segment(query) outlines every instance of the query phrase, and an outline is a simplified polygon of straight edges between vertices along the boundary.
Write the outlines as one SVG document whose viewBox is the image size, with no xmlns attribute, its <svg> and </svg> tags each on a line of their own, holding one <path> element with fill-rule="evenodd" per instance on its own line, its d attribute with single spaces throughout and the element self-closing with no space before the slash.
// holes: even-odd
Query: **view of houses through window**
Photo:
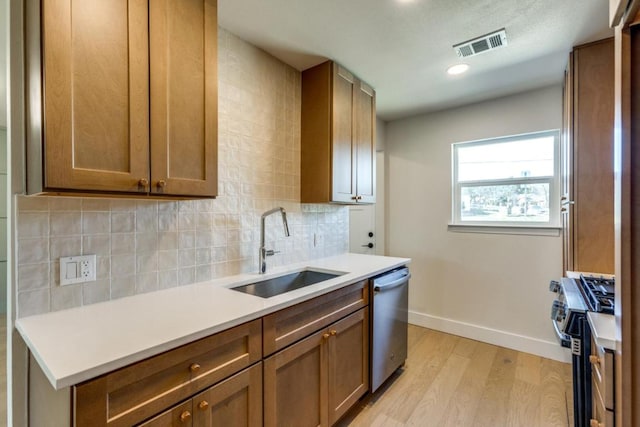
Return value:
<svg viewBox="0 0 640 427">
<path fill-rule="evenodd" d="M 453 144 L 453 220 L 456 224 L 556 225 L 558 214 L 553 210 L 558 193 L 558 131 L 545 132 L 486 140 Z"/>
</svg>

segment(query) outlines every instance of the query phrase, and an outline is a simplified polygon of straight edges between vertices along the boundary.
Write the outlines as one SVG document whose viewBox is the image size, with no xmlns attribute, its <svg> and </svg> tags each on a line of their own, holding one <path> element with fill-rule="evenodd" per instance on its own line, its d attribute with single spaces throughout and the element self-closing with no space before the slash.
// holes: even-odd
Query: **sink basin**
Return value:
<svg viewBox="0 0 640 427">
<path fill-rule="evenodd" d="M 334 278 L 345 273 L 330 273 L 307 270 L 293 273 L 253 283 L 232 288 L 233 290 L 264 298 L 268 298 Z"/>
</svg>

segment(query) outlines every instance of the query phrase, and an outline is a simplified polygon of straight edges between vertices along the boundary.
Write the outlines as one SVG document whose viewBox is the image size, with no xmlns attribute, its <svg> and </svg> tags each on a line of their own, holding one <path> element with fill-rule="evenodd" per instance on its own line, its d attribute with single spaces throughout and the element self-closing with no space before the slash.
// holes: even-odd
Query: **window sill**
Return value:
<svg viewBox="0 0 640 427">
<path fill-rule="evenodd" d="M 496 234 L 522 235 L 541 236 L 549 236 L 556 237 L 561 235 L 561 227 L 547 226 L 522 226 L 500 225 L 478 225 L 448 224 L 448 231 L 454 232 L 469 233 Z"/>
</svg>

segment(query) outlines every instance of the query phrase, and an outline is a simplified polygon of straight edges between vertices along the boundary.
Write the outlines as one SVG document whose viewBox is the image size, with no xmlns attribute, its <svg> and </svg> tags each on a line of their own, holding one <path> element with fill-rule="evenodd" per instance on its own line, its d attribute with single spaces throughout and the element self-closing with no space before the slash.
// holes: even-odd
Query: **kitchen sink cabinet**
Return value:
<svg viewBox="0 0 640 427">
<path fill-rule="evenodd" d="M 196 427 L 235 426 L 258 427 L 262 426 L 262 364 L 258 363 L 206 390 L 190 399 L 139 425 L 141 427 Z"/>
<path fill-rule="evenodd" d="M 28 0 L 27 5 L 27 51 L 28 89 L 27 193 L 32 194 L 98 193 L 133 195 L 213 197 L 217 192 L 217 0 L 162 1 Z"/>
<path fill-rule="evenodd" d="M 306 203 L 375 203 L 375 92 L 372 88 L 341 66 L 331 60 L 302 72 L 301 179 L 301 202 Z"/>
<path fill-rule="evenodd" d="M 563 271 L 581 271 L 614 274 L 614 205 L 613 138 L 614 114 L 614 56 L 613 39 L 607 39 L 574 48 L 565 74 L 562 149 L 561 153 L 562 179 L 561 213 L 563 230 Z"/>
<path fill-rule="evenodd" d="M 264 402 L 265 426 L 297 425 L 320 426 L 332 426 L 368 390 L 369 372 L 369 308 L 365 307 L 340 320 L 264 360 Z"/>
</svg>

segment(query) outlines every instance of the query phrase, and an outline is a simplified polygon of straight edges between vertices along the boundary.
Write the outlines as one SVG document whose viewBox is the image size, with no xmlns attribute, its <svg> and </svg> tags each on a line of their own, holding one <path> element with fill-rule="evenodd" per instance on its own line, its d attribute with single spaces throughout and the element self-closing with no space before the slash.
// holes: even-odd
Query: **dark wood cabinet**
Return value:
<svg viewBox="0 0 640 427">
<path fill-rule="evenodd" d="M 614 48 L 612 38 L 574 48 L 566 73 L 564 91 L 562 158 L 562 189 L 561 210 L 563 229 L 563 270 L 605 273 L 614 273 L 614 174 L 613 170 L 614 80 Z"/>
<path fill-rule="evenodd" d="M 369 308 L 365 307 L 264 360 L 264 402 L 265 426 L 295 425 L 300 426 L 331 426 L 361 397 L 367 392 L 369 377 Z"/>
<path fill-rule="evenodd" d="M 375 203 L 375 91 L 343 67 L 331 60 L 302 72 L 301 177 L 301 201 L 305 203 Z"/>
<path fill-rule="evenodd" d="M 27 36 L 27 66 L 30 73 L 42 79 L 28 79 L 29 140 L 27 152 L 28 194 L 89 192 L 213 197 L 217 192 L 217 0 L 191 0 L 178 2 L 138 0 L 127 1 L 67 0 L 28 0 L 27 5 L 28 29 Z"/>
</svg>

